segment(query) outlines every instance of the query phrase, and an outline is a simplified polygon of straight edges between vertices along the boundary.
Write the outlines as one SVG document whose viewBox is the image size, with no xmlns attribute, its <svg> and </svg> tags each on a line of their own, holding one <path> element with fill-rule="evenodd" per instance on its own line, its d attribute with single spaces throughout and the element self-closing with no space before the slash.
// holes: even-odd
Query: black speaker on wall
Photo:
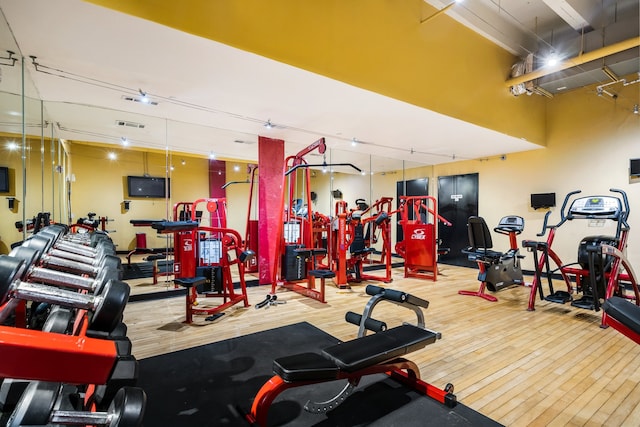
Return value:
<svg viewBox="0 0 640 427">
<path fill-rule="evenodd" d="M 556 206 L 556 193 L 533 193 L 530 195 L 531 205 L 532 209 L 548 208 Z"/>
</svg>

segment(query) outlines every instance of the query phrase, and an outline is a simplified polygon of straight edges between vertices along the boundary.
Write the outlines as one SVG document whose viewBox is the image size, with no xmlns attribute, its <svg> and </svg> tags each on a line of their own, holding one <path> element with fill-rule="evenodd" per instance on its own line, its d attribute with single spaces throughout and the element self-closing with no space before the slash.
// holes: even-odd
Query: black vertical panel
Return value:
<svg viewBox="0 0 640 427">
<path fill-rule="evenodd" d="M 453 225 L 449 227 L 439 223 L 438 233 L 442 246 L 450 249 L 448 254 L 440 256 L 439 261 L 443 263 L 462 266 L 475 267 L 475 263 L 468 261 L 467 256 L 460 251 L 468 246 L 467 219 L 473 215 L 478 215 L 478 198 L 479 178 L 478 173 L 438 177 L 438 214 L 450 221 Z"/>
<path fill-rule="evenodd" d="M 400 196 L 424 196 L 428 195 L 428 178 L 423 178 L 406 181 L 397 181 L 396 202 L 396 206 L 399 207 L 400 203 Z M 400 243 L 403 239 L 403 230 L 399 222 L 401 218 L 400 212 L 397 216 L 396 227 L 396 241 Z M 409 212 L 409 219 L 413 219 L 413 212 Z M 405 187 L 406 189 L 406 195 L 405 192 Z"/>
</svg>

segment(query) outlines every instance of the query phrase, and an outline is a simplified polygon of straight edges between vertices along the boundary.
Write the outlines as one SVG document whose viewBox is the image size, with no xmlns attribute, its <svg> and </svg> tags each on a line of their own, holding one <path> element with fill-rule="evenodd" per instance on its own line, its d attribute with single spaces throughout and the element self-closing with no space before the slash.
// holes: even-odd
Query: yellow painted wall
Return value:
<svg viewBox="0 0 640 427">
<path fill-rule="evenodd" d="M 87 0 L 101 5 L 257 54 L 453 117 L 542 145 L 545 144 L 545 98 L 537 96 L 516 98 L 510 95 L 504 83 L 509 76 L 510 68 L 519 59 L 443 14 L 421 25 L 420 21 L 436 11 L 422 0 L 391 1 L 387 0 L 268 1 L 252 0 L 217 1 L 203 0 L 165 1 Z"/>
</svg>

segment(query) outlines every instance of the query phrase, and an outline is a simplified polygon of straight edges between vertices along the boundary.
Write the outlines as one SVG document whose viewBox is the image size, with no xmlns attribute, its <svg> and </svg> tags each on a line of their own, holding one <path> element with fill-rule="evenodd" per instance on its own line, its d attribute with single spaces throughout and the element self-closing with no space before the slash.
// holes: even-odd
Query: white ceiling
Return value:
<svg viewBox="0 0 640 427">
<path fill-rule="evenodd" d="M 134 146 L 160 148 L 201 155 L 213 152 L 219 158 L 257 161 L 257 135 L 286 140 L 287 155 L 295 153 L 322 137 L 326 138 L 331 162 L 351 162 L 364 170 L 378 172 L 399 169 L 404 161 L 406 167 L 493 156 L 540 148 L 529 142 L 474 125 L 215 42 L 78 0 L 0 0 L 0 7 L 11 31 L 0 27 L 0 51 L 13 50 L 25 56 L 24 67 L 33 82 L 32 97 L 45 100 L 45 115 L 58 137 L 70 140 L 119 144 L 123 136 Z M 19 61 L 15 67 L 1 66 L 0 93 L 18 93 Z M 123 100 L 124 96 L 139 97 L 140 89 L 159 104 L 155 106 Z M 5 124 L 16 120 L 10 111 L 2 111 L 0 123 Z M 143 129 L 117 125 L 118 120 L 143 124 Z M 268 119 L 276 126 L 269 130 L 263 126 Z M 494 3 L 489 0 L 466 0 L 470 3 Z M 540 6 L 552 0 L 527 1 Z M 350 143 L 354 137 L 360 142 L 354 146 Z M 545 20 L 558 18 L 552 13 Z"/>
</svg>

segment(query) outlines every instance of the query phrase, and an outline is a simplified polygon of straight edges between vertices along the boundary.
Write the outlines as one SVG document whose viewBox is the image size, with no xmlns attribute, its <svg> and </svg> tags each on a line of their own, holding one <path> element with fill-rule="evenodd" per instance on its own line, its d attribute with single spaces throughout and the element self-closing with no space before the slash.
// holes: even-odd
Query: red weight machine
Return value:
<svg viewBox="0 0 640 427">
<path fill-rule="evenodd" d="M 428 279 L 436 281 L 438 271 L 437 264 L 439 252 L 447 252 L 439 248 L 439 240 L 437 234 L 437 222 L 439 221 L 448 226 L 453 225 L 437 213 L 437 203 L 435 198 L 431 196 L 400 196 L 400 204 L 399 211 L 401 215 L 400 224 L 402 228 L 404 237 L 401 242 L 397 242 L 395 247 L 396 253 L 404 259 L 404 277 Z"/>
<path fill-rule="evenodd" d="M 258 248 L 259 244 L 258 235 L 258 219 L 252 219 L 252 212 L 254 193 L 256 178 L 256 173 L 258 169 L 258 165 L 252 164 L 247 165 L 249 177 L 244 181 L 233 181 L 225 183 L 222 188 L 224 189 L 233 184 L 250 184 L 246 223 L 244 241 L 245 248 L 252 251 L 256 256 L 248 258 L 245 267 L 245 272 L 252 273 L 258 272 Z"/>
<path fill-rule="evenodd" d="M 214 199 L 199 199 L 192 203 L 177 203 L 174 207 L 174 217 L 181 219 L 189 219 L 170 222 L 156 222 L 151 226 L 161 233 L 174 233 L 174 265 L 175 283 L 187 288 L 186 303 L 186 323 L 193 323 L 193 315 L 208 315 L 207 320 L 214 320 L 221 315 L 224 310 L 238 303 L 243 303 L 244 307 L 249 306 L 246 290 L 245 273 L 245 262 L 255 254 L 244 247 L 242 238 L 238 232 L 226 227 L 226 200 L 222 198 Z M 198 307 L 198 295 L 224 299 L 221 305 L 207 308 Z M 231 269 L 233 265 L 237 265 L 237 273 L 240 285 L 240 293 L 235 291 Z M 209 289 L 203 289 L 208 285 Z"/>
<path fill-rule="evenodd" d="M 314 241 L 312 204 L 310 186 L 310 166 L 303 157 L 316 150 L 321 154 L 325 153 L 326 147 L 325 139 L 321 138 L 295 155 L 287 157 L 284 162 L 283 181 L 283 193 L 281 209 L 283 213 L 283 220 L 280 224 L 277 235 L 279 239 L 276 251 L 276 261 L 277 265 L 273 270 L 272 288 L 271 292 L 274 296 L 278 285 L 321 302 L 325 303 L 325 279 L 334 276 L 330 270 L 318 268 L 317 260 L 327 255 L 327 247 L 314 247 L 318 242 L 316 232 Z M 316 288 L 315 277 L 320 278 L 320 286 Z"/>
<path fill-rule="evenodd" d="M 333 269 L 336 274 L 335 283 L 338 288 L 349 288 L 348 282 L 377 281 L 388 283 L 392 282 L 391 267 L 391 251 L 390 218 L 396 212 L 391 210 L 392 197 L 383 197 L 370 206 L 360 203 L 358 207 L 363 209 L 348 210 L 346 201 L 337 201 L 335 215 L 337 223 L 337 228 L 334 232 L 333 261 Z M 367 262 L 374 263 L 371 257 L 375 249 L 371 245 L 376 243 L 378 232 L 382 238 L 381 258 L 376 264 L 385 264 L 385 276 L 380 276 L 364 273 L 364 266 Z"/>
</svg>

